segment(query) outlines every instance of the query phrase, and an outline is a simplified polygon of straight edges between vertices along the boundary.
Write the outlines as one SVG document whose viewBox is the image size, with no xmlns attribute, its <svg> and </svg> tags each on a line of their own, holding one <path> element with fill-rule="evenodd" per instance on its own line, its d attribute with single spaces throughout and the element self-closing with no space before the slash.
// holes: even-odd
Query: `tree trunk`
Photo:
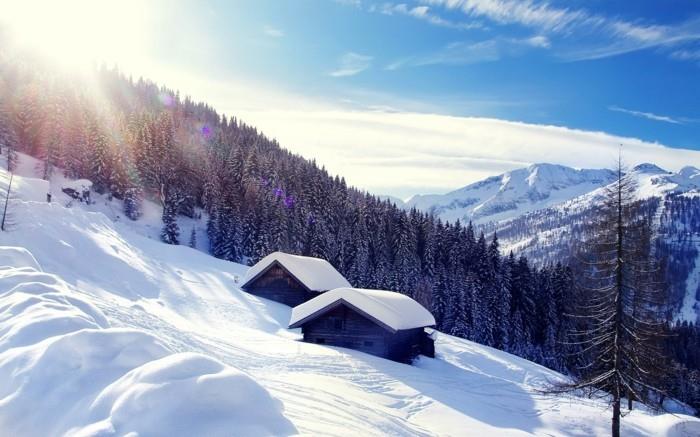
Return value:
<svg viewBox="0 0 700 437">
<path fill-rule="evenodd" d="M 627 394 L 628 404 L 628 410 L 631 411 L 632 411 L 633 407 L 633 395 L 629 390 Z"/>
<path fill-rule="evenodd" d="M 620 428 L 621 406 L 621 402 L 620 397 L 618 392 L 614 396 L 615 398 L 613 402 L 613 407 L 612 428 L 611 433 L 612 437 L 620 437 Z"/>
<path fill-rule="evenodd" d="M 614 380 L 613 401 L 612 437 L 620 437 L 620 427 L 622 382 L 620 376 L 621 356 L 622 352 L 620 343 L 622 340 L 623 329 L 622 325 L 623 305 L 623 237 L 624 233 L 623 228 L 624 223 L 623 218 L 622 189 L 622 176 L 621 165 L 618 169 L 617 202 L 616 206 L 617 210 L 617 224 L 616 271 L 615 286 L 616 300 L 614 342 L 614 371 L 616 372 Z"/>
</svg>

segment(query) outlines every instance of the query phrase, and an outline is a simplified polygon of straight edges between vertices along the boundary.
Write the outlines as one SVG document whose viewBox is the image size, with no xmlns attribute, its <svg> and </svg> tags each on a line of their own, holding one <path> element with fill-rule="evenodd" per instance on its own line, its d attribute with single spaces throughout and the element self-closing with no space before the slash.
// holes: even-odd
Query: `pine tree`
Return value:
<svg viewBox="0 0 700 437">
<path fill-rule="evenodd" d="M 16 150 L 18 145 L 18 141 L 12 120 L 4 102 L 0 102 L 0 153 L 4 153 L 7 157 L 7 170 L 13 171 L 16 163 Z"/>
<path fill-rule="evenodd" d="M 43 121 L 40 109 L 41 102 L 39 96 L 40 92 L 34 84 L 29 84 L 20 93 L 19 98 L 15 101 L 14 114 L 14 119 L 15 131 L 17 138 L 19 150 L 32 155 L 38 156 L 40 148 L 40 141 Z"/>
<path fill-rule="evenodd" d="M 176 219 L 176 211 L 172 203 L 166 203 L 163 209 L 162 220 L 164 224 L 161 234 L 161 240 L 168 244 L 179 245 L 179 228 Z"/>
<path fill-rule="evenodd" d="M 123 201 L 123 207 L 124 213 L 129 219 L 133 220 L 137 220 L 141 215 L 141 196 L 140 189 L 136 187 L 133 187 L 126 190 Z"/>
<path fill-rule="evenodd" d="M 188 244 L 190 248 L 196 248 L 197 246 L 196 233 L 195 226 L 193 226 L 190 235 L 189 244 Z"/>
</svg>

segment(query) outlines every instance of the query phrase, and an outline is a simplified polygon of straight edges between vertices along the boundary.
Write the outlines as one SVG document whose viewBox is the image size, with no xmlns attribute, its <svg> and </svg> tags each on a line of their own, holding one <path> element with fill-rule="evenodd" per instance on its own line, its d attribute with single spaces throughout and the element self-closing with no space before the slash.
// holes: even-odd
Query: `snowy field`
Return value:
<svg viewBox="0 0 700 437">
<path fill-rule="evenodd" d="M 302 343 L 298 330 L 286 330 L 292 309 L 238 290 L 248 267 L 211 258 L 201 251 L 182 246 L 168 246 L 157 241 L 159 210 L 150 203 L 143 219 L 132 223 L 122 216 L 119 203 L 97 196 L 94 206 L 71 202 L 60 191 L 61 180 L 46 182 L 31 178 L 34 164 L 24 156 L 18 173 L 26 177 L 14 177 L 8 230 L 0 235 L 0 434 L 28 436 L 153 436 L 374 435 L 585 436 L 609 434 L 610 411 L 600 402 L 581 398 L 543 395 L 540 391 L 550 381 L 561 381 L 563 376 L 515 356 L 439 333 L 435 359 L 422 358 L 412 367 L 349 350 Z M 623 436 L 700 436 L 700 420 L 685 415 L 655 415 L 638 409 L 623 418 Z M 189 234 L 188 226 L 202 227 L 205 221 L 183 221 L 183 233 Z M 10 177 L 0 171 L 0 189 L 5 190 Z M 54 202 L 46 203 L 46 189 L 53 191 Z"/>
</svg>

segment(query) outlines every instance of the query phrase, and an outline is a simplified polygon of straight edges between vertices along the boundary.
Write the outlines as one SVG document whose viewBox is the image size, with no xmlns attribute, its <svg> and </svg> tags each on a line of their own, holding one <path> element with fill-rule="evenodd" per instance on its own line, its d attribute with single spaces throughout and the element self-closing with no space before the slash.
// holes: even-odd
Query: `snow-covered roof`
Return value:
<svg viewBox="0 0 700 437">
<path fill-rule="evenodd" d="M 319 292 L 342 287 L 351 287 L 350 283 L 329 263 L 325 260 L 317 258 L 294 255 L 281 252 L 275 252 L 262 259 L 248 270 L 243 281 L 243 287 L 269 268 L 273 263 L 278 262 L 306 287 L 310 290 Z"/>
<path fill-rule="evenodd" d="M 62 183 L 61 188 L 64 189 L 72 189 L 76 191 L 80 191 L 87 190 L 91 189 L 93 185 L 93 182 L 87 179 L 78 179 L 76 180 L 67 180 Z"/>
<path fill-rule="evenodd" d="M 324 310 L 329 309 L 339 302 L 346 303 L 385 325 L 395 331 L 436 325 L 435 320 L 431 313 L 420 304 L 408 296 L 392 291 L 349 288 L 337 288 L 322 294 L 292 309 L 290 328 L 298 327 L 305 322 L 323 314 Z"/>
</svg>

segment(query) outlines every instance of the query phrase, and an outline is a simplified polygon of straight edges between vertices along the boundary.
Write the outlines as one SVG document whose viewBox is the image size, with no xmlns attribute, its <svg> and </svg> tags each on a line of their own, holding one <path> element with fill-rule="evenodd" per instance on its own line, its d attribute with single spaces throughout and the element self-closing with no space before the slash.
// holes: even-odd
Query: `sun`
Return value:
<svg viewBox="0 0 700 437">
<path fill-rule="evenodd" d="M 57 1 L 24 0 L 22 1 L 0 0 L 0 23 L 10 38 L 18 47 L 31 50 L 49 59 L 58 65 L 70 68 L 87 68 L 97 62 L 124 64 L 132 64 L 144 56 L 147 29 L 145 24 L 150 2 L 126 1 L 73 0 Z"/>
</svg>

